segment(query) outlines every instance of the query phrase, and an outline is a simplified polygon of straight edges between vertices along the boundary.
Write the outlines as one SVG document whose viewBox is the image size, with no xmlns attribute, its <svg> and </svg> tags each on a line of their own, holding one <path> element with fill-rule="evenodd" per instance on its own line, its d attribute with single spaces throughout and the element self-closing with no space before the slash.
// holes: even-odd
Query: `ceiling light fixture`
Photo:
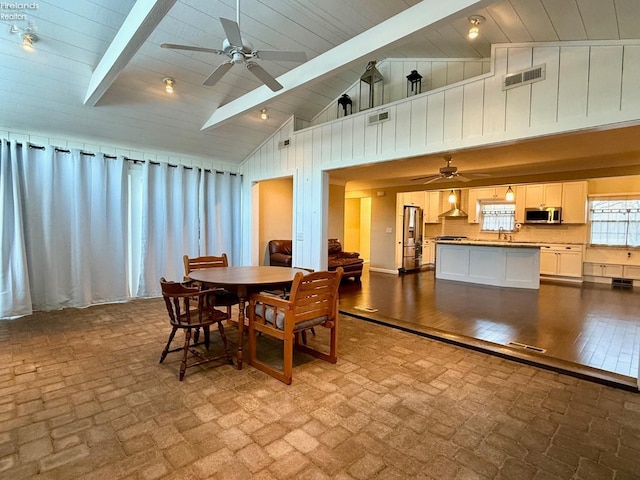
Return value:
<svg viewBox="0 0 640 480">
<path fill-rule="evenodd" d="M 479 33 L 479 24 L 483 22 L 486 19 L 482 16 L 478 15 L 474 15 L 474 16 L 467 17 L 472 26 L 471 27 L 468 32 L 468 37 L 473 40 L 474 39 L 478 37 Z"/>
<path fill-rule="evenodd" d="M 39 40 L 38 39 L 37 35 L 33 33 L 28 33 L 26 32 L 22 34 L 22 44 L 23 48 L 31 50 L 32 48 L 33 50 L 33 44 L 37 42 Z"/>
<path fill-rule="evenodd" d="M 261 109 L 260 114 L 260 118 L 263 120 L 267 120 L 268 118 L 268 116 L 267 109 Z"/>
<path fill-rule="evenodd" d="M 448 197 L 448 201 L 450 204 L 454 204 L 457 202 L 457 198 L 455 193 L 453 189 L 452 189 Z"/>
<path fill-rule="evenodd" d="M 509 202 L 513 202 L 515 198 L 515 195 L 513 191 L 511 186 L 509 186 L 506 192 L 505 196 L 505 200 Z"/>
<path fill-rule="evenodd" d="M 15 24 L 10 26 L 10 34 L 20 34 L 21 42 L 24 49 L 28 50 L 32 50 L 34 45 L 39 39 L 36 33 L 36 29 L 34 21 L 30 21 L 28 27 L 22 28 Z"/>
<path fill-rule="evenodd" d="M 167 77 L 163 79 L 163 80 L 165 92 L 169 93 L 173 93 L 174 92 L 175 80 L 169 77 Z"/>
</svg>

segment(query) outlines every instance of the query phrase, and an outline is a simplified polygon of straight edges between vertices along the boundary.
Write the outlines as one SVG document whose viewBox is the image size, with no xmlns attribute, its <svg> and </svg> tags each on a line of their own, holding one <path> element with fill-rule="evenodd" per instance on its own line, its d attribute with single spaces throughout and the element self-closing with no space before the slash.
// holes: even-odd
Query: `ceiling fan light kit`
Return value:
<svg viewBox="0 0 640 480">
<path fill-rule="evenodd" d="M 203 83 L 206 86 L 213 86 L 220 81 L 225 74 L 235 65 L 244 65 L 254 76 L 274 92 L 284 88 L 272 75 L 254 60 L 282 61 L 293 62 L 306 62 L 306 52 L 298 51 L 256 50 L 250 44 L 242 39 L 240 28 L 240 1 L 237 0 L 237 17 L 236 21 L 221 17 L 219 19 L 226 37 L 220 49 L 165 43 L 160 44 L 162 48 L 203 52 L 227 56 L 228 60 L 217 67 Z"/>
</svg>

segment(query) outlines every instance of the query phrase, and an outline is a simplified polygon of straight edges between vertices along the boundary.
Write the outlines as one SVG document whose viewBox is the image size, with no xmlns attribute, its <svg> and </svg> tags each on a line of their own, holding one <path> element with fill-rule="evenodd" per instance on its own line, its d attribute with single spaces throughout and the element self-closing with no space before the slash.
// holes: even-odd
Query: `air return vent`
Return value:
<svg viewBox="0 0 640 480">
<path fill-rule="evenodd" d="M 543 80 L 545 79 L 545 63 L 528 69 L 506 75 L 503 80 L 503 90 L 507 90 L 513 88 Z"/>
<path fill-rule="evenodd" d="M 390 116 L 389 111 L 383 111 L 385 112 L 381 112 L 374 114 L 368 116 L 368 122 L 367 120 L 368 125 L 372 125 L 383 122 L 390 119 Z"/>
<path fill-rule="evenodd" d="M 290 146 L 290 139 L 287 139 L 283 140 L 278 143 L 278 148 L 281 149 L 286 148 Z"/>
</svg>

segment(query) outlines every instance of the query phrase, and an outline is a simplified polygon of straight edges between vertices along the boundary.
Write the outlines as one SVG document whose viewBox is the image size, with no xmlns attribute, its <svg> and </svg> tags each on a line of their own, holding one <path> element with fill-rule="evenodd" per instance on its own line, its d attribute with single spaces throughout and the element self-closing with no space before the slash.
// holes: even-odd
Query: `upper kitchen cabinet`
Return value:
<svg viewBox="0 0 640 480">
<path fill-rule="evenodd" d="M 477 188 L 473 189 L 475 192 L 476 200 L 497 200 L 501 198 L 504 199 L 504 195 L 506 194 L 506 188 L 498 187 L 488 187 L 484 188 Z"/>
<path fill-rule="evenodd" d="M 480 223 L 481 202 L 506 202 L 506 193 L 508 188 L 507 184 L 502 186 L 494 187 L 472 188 L 468 190 L 467 219 L 469 223 Z M 524 214 L 525 186 L 512 187 L 515 195 L 516 213 L 516 220 L 523 218 Z"/>
<path fill-rule="evenodd" d="M 397 194 L 397 211 L 398 215 L 402 215 L 404 205 L 416 206 L 423 209 L 423 215 L 424 223 L 439 223 L 439 218 L 438 217 L 440 205 L 440 191 L 414 191 L 410 192 L 401 192 Z"/>
<path fill-rule="evenodd" d="M 424 210 L 423 215 L 424 223 L 439 223 L 440 219 L 438 216 L 440 212 L 440 191 L 424 191 L 423 210 Z"/>
<path fill-rule="evenodd" d="M 526 186 L 525 207 L 526 208 L 560 207 L 562 204 L 563 194 L 562 196 L 563 187 L 563 183 L 551 183 L 549 184 L 535 184 Z"/>
<path fill-rule="evenodd" d="M 567 182 L 562 184 L 562 223 L 583 224 L 587 222 L 587 192 L 588 188 L 586 180 L 576 182 Z"/>
<path fill-rule="evenodd" d="M 400 207 L 407 205 L 416 206 L 424 209 L 425 193 L 424 191 L 412 191 L 408 192 L 402 192 L 398 194 L 400 200 Z M 402 208 L 399 209 L 402 210 Z"/>
</svg>

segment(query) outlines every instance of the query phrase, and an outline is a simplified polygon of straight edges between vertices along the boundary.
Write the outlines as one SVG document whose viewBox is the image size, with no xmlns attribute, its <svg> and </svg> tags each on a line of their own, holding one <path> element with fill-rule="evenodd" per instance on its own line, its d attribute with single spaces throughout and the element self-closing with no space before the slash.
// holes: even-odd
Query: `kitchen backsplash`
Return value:
<svg viewBox="0 0 640 480">
<path fill-rule="evenodd" d="M 588 230 L 587 225 L 523 225 L 519 231 L 515 232 L 505 232 L 509 235 L 512 235 L 514 241 L 527 241 L 557 243 L 571 243 L 586 244 L 588 240 Z M 480 239 L 497 239 L 497 232 L 481 232 L 479 224 L 469 224 L 466 218 L 444 218 L 440 224 L 425 224 L 424 235 L 426 238 L 446 235 L 465 236 L 469 238 Z"/>
</svg>

